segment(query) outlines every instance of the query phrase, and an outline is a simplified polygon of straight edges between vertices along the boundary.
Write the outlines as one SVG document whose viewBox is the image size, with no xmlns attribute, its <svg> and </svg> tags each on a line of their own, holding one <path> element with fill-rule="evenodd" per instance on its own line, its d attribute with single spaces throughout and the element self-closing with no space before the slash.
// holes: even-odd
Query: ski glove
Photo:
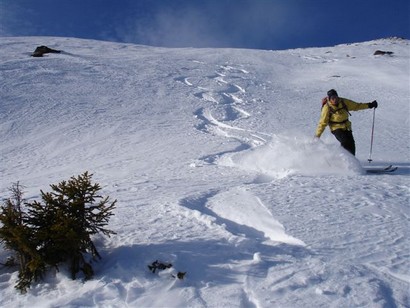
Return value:
<svg viewBox="0 0 410 308">
<path fill-rule="evenodd" d="M 378 107 L 378 103 L 375 99 L 373 102 L 369 103 L 368 102 L 368 106 L 371 110 L 371 108 L 377 108 Z"/>
</svg>

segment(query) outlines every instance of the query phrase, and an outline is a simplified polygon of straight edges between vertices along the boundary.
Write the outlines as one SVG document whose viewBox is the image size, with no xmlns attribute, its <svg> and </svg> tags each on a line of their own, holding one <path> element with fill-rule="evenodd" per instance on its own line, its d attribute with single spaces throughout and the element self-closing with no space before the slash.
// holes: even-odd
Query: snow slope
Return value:
<svg viewBox="0 0 410 308">
<path fill-rule="evenodd" d="M 8 187 L 18 180 L 25 188 L 27 200 L 39 198 L 40 190 L 88 170 L 103 188 L 103 194 L 119 201 L 109 227 L 118 235 L 95 239 L 104 259 L 94 264 L 95 278 L 87 282 L 70 280 L 64 271 L 49 274 L 43 283 L 36 284 L 23 296 L 13 288 L 17 278 L 17 269 L 0 268 L 0 295 L 2 307 L 410 307 L 409 171 L 410 51 L 408 40 L 388 39 L 334 47 L 275 51 L 227 49 L 172 49 L 67 38 L 39 37 L 0 38 L 0 155 L 0 195 L 3 200 L 9 197 Z M 340 95 L 362 103 L 378 99 L 372 166 L 397 165 L 400 169 L 393 174 L 367 175 L 362 168 L 368 161 L 373 110 L 354 112 L 351 117 L 357 146 L 357 160 L 344 152 L 328 131 L 316 143 L 313 138 L 320 111 L 320 100 L 330 88 L 336 88 Z M 39 44 L 64 51 L 60 54 L 49 54 L 40 59 L 28 56 Z M 146 266 L 156 260 L 173 263 L 173 268 L 153 275 Z M 395 52 L 392 56 L 373 56 L 376 49 Z M 178 271 L 187 272 L 184 280 L 173 279 L 171 274 Z M 9 253 L 0 246 L 0 259 L 4 260 Z"/>
</svg>

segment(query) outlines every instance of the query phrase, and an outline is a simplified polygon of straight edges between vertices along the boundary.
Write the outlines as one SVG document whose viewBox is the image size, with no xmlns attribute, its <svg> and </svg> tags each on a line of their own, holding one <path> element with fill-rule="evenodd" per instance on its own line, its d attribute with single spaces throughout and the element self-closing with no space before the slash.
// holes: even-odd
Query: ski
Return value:
<svg viewBox="0 0 410 308">
<path fill-rule="evenodd" d="M 377 168 L 379 167 L 373 168 L 365 168 L 366 172 L 369 173 L 388 173 L 395 172 L 398 168 L 397 166 L 389 165 L 389 166 L 382 168 Z"/>
</svg>

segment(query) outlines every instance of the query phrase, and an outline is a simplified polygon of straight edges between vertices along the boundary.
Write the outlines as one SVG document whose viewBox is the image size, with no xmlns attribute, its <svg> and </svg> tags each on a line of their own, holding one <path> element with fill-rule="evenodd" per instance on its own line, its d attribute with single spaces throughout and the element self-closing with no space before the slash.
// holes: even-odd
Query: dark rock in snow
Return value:
<svg viewBox="0 0 410 308">
<path fill-rule="evenodd" d="M 377 50 L 374 52 L 374 55 L 391 55 L 394 53 L 390 51 L 385 51 Z"/>
<path fill-rule="evenodd" d="M 38 46 L 35 50 L 33 54 L 30 56 L 37 57 L 41 57 L 46 53 L 61 53 L 61 51 L 59 50 L 52 49 L 46 46 Z"/>
</svg>

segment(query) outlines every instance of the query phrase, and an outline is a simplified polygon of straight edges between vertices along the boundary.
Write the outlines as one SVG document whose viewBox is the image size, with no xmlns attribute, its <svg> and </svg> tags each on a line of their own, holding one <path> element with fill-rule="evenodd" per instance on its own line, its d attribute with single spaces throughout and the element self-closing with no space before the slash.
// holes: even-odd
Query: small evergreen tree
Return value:
<svg viewBox="0 0 410 308">
<path fill-rule="evenodd" d="M 102 259 L 91 239 L 92 235 L 99 233 L 109 236 L 116 233 L 105 228 L 111 215 L 115 215 L 111 212 L 115 208 L 116 200 L 111 202 L 109 197 L 102 197 L 98 193 L 101 189 L 100 185 L 91 183 L 92 174 L 85 173 L 77 177 L 73 177 L 56 185 L 51 185 L 52 192 L 40 192 L 43 203 L 36 201 L 26 204 L 27 212 L 21 211 L 21 202 L 7 201 L 5 205 L 1 207 L 0 221 L 3 225 L 0 231 L 0 239 L 4 241 L 7 247 L 15 251 L 19 255 L 20 263 L 19 280 L 16 287 L 23 292 L 28 288 L 33 280 L 38 280 L 45 272 L 47 266 L 57 267 L 62 263 L 68 263 L 72 279 L 75 279 L 77 274 L 82 271 L 86 279 L 92 278 L 93 270 L 91 264 L 87 261 L 86 254 L 90 254 L 92 259 Z"/>
<path fill-rule="evenodd" d="M 0 239 L 5 245 L 5 247 L 15 252 L 16 254 L 19 266 L 19 280 L 16 288 L 23 292 L 25 291 L 32 281 L 41 278 L 45 271 L 46 266 L 36 248 L 37 245 L 36 238 L 29 227 L 26 222 L 27 217 L 26 213 L 22 210 L 24 200 L 23 197 L 23 188 L 18 182 L 13 184 L 10 190 L 13 196 L 1 207 L 0 218 L 2 225 L 0 229 Z"/>
</svg>

